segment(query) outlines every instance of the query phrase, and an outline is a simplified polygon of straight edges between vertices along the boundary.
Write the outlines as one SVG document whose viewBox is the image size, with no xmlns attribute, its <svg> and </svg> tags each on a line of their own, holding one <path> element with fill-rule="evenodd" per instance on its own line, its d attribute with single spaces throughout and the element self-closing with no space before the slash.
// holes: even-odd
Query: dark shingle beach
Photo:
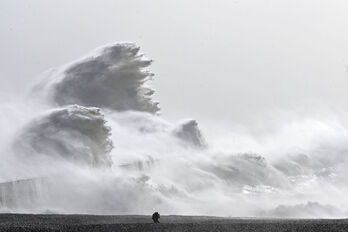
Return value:
<svg viewBox="0 0 348 232">
<path fill-rule="evenodd" d="M 249 219 L 227 218 L 211 217 L 189 216 L 161 216 L 161 224 L 153 224 L 150 216 L 125 215 L 119 216 L 106 216 L 84 215 L 45 215 L 23 214 L 0 214 L 0 232 L 27 232 L 46 231 L 59 232 L 63 231 L 84 232 L 94 231 L 92 232 L 126 231 L 130 232 L 161 231 L 175 232 L 179 231 L 194 232 L 208 232 L 212 231 L 221 232 L 227 231 L 236 232 L 250 232 L 254 231 L 263 232 L 287 232 L 294 231 L 298 232 L 305 231 L 303 232 L 340 231 L 348 231 L 348 220 L 344 219 L 335 220 L 327 219 Z"/>
</svg>

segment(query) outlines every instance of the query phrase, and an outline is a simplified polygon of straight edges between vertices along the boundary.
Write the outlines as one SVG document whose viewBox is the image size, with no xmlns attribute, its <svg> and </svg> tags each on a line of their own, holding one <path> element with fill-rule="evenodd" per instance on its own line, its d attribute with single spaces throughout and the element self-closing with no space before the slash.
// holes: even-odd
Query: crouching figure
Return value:
<svg viewBox="0 0 348 232">
<path fill-rule="evenodd" d="M 155 223 L 161 223 L 159 222 L 160 214 L 157 212 L 155 212 L 154 214 L 153 212 L 152 219 L 154 222 Z"/>
</svg>

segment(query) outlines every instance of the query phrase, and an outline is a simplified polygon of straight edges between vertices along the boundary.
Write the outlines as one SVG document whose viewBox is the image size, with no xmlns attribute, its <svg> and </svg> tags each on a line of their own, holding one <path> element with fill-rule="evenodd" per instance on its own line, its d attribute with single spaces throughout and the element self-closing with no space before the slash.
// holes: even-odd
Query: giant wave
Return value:
<svg viewBox="0 0 348 232">
<path fill-rule="evenodd" d="M 139 47 L 131 43 L 115 43 L 100 48 L 83 58 L 47 72 L 33 89 L 28 103 L 36 106 L 20 126 L 14 127 L 13 138 L 1 144 L 0 159 L 0 211 L 36 213 L 54 212 L 61 213 L 127 214 L 150 213 L 156 209 L 165 214 L 197 214 L 233 216 L 331 217 L 324 209 L 329 210 L 335 218 L 347 215 L 344 209 L 348 204 L 343 198 L 347 190 L 345 182 L 348 146 L 348 130 L 339 123 L 329 123 L 310 120 L 293 125 L 286 125 L 276 133 L 262 139 L 246 138 L 236 133 L 211 140 L 211 135 L 205 137 L 196 120 L 188 119 L 175 124 L 168 122 L 159 115 L 159 105 L 151 98 L 154 93 L 148 82 L 154 76 L 149 70 L 152 61 L 142 54 Z M 238 145 L 238 149 L 225 145 L 232 140 Z M 0 122 L 10 121 L 11 114 L 6 118 Z M 304 135 L 303 130 L 313 132 Z"/>
</svg>

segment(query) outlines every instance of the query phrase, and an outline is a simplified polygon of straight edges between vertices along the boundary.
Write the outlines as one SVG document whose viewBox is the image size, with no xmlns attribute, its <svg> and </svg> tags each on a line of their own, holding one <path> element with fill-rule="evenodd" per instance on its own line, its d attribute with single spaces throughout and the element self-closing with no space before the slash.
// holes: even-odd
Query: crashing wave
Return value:
<svg viewBox="0 0 348 232">
<path fill-rule="evenodd" d="M 280 171 L 276 169 L 262 156 L 255 154 L 247 153 L 242 154 L 230 155 L 223 157 L 216 157 L 215 162 L 211 164 L 206 168 L 216 175 L 221 179 L 224 180 L 230 184 L 238 185 L 243 187 L 248 186 L 254 187 L 265 186 L 269 186 L 279 188 L 286 188 L 289 184 L 287 178 Z"/>
<path fill-rule="evenodd" d="M 8 182 L 0 183 L 0 213 L 6 209 L 11 213 L 11 209 L 18 208 L 35 208 L 36 204 L 38 204 L 38 199 L 42 192 L 40 192 L 43 179 L 37 178 L 33 179 L 27 179 Z"/>
<path fill-rule="evenodd" d="M 34 87 L 34 92 L 42 94 L 59 106 L 74 104 L 78 105 L 112 109 L 118 111 L 125 111 L 130 110 L 154 113 L 159 113 L 159 108 L 158 103 L 153 101 L 151 97 L 155 91 L 145 83 L 153 78 L 153 74 L 145 69 L 152 64 L 152 60 L 145 58 L 143 54 L 139 53 L 140 48 L 134 44 L 130 43 L 116 43 L 100 48 L 90 55 L 69 65 L 46 73 L 47 77 Z"/>
<path fill-rule="evenodd" d="M 324 205 L 317 202 L 312 202 L 310 201 L 305 204 L 287 205 L 279 205 L 275 208 L 269 211 L 265 212 L 262 213 L 263 216 L 267 216 L 285 218 L 311 218 L 315 217 L 322 218 L 322 217 L 327 218 L 338 218 L 343 216 L 341 215 L 347 215 L 347 213 L 343 212 L 339 209 L 331 205 Z"/>
<path fill-rule="evenodd" d="M 202 148 L 207 146 L 206 142 L 198 126 L 198 124 L 196 120 L 190 119 L 188 120 L 183 121 L 174 129 L 173 134 L 177 137 L 183 141 L 183 143 L 196 147 L 198 147 Z"/>
<path fill-rule="evenodd" d="M 6 128 L 0 132 L 2 145 L 8 146 L 18 128 L 23 128 L 13 143 L 13 149 L 0 149 L 0 212 L 8 209 L 14 212 L 41 212 L 111 214 L 148 214 L 155 206 L 158 211 L 176 214 L 214 214 L 234 216 L 327 216 L 326 211 L 336 215 L 343 215 L 322 202 L 337 206 L 338 199 L 343 199 L 348 189 L 345 184 L 347 175 L 348 131 L 340 124 L 335 125 L 313 122 L 309 124 L 288 126 L 274 134 L 254 137 L 234 132 L 230 136 L 210 134 L 209 147 L 195 120 L 187 120 L 174 125 L 158 116 L 159 106 L 151 98 L 154 92 L 146 83 L 154 75 L 146 70 L 152 62 L 139 53 L 139 47 L 129 43 L 119 43 L 103 47 L 85 58 L 46 73 L 44 79 L 33 89 L 47 104 L 24 107 L 20 104 L 7 104 L 16 109 L 11 113 L 5 108 L 1 125 Z M 348 203 L 342 200 L 339 209 L 346 207 Z M 45 109 L 46 114 L 37 116 Z M 90 167 L 113 167 L 107 169 Z M 298 203 L 314 201 L 305 205 Z M 21 126 L 29 121 L 26 127 Z M 231 204 L 235 207 L 224 207 Z"/>
<path fill-rule="evenodd" d="M 112 143 L 109 137 L 112 130 L 107 126 L 103 116 L 98 108 L 90 108 L 74 105 L 54 110 L 47 114 L 33 121 L 22 131 L 14 145 L 15 152 L 23 156 L 31 156 L 44 155 L 50 157 L 58 157 L 73 161 L 80 164 L 86 164 L 94 167 L 111 166 L 111 159 L 109 154 L 112 148 Z"/>
</svg>

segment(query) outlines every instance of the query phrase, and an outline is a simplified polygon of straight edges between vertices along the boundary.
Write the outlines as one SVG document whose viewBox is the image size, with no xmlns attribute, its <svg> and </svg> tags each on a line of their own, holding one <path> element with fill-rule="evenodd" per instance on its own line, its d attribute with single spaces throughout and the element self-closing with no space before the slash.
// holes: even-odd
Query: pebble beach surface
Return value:
<svg viewBox="0 0 348 232">
<path fill-rule="evenodd" d="M 191 232 L 207 232 L 214 231 L 218 232 L 230 231 L 247 232 L 251 231 L 270 232 L 277 231 L 288 232 L 292 231 L 301 232 L 301 231 L 310 232 L 332 231 L 339 232 L 348 231 L 348 220 L 344 219 L 335 220 L 329 219 L 261 219 L 206 217 L 196 216 L 161 216 L 161 224 L 154 224 L 151 219 L 151 215 L 147 216 L 130 215 L 114 216 L 78 215 L 55 215 L 51 214 L 47 215 L 25 214 L 0 214 L 0 231 L 3 232 L 11 231 L 16 232 L 46 231 L 59 232 L 64 231 L 83 232 L 87 232 L 91 231 L 96 232 L 122 231 L 135 232 L 158 231 L 178 232 L 180 231 Z"/>
</svg>

